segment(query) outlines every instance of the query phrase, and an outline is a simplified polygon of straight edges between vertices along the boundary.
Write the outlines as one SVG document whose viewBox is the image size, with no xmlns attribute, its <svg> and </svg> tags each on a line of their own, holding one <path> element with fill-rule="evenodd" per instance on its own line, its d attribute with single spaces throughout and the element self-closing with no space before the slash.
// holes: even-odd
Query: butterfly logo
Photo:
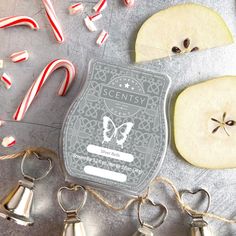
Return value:
<svg viewBox="0 0 236 236">
<path fill-rule="evenodd" d="M 134 124 L 132 122 L 128 122 L 123 124 L 118 127 L 116 127 L 114 123 L 108 116 L 104 116 L 103 119 L 103 129 L 104 127 L 103 134 L 103 141 L 102 143 L 106 142 L 109 143 L 114 137 L 116 140 L 117 145 L 121 146 L 122 150 L 123 149 L 123 145 L 125 142 Z"/>
</svg>

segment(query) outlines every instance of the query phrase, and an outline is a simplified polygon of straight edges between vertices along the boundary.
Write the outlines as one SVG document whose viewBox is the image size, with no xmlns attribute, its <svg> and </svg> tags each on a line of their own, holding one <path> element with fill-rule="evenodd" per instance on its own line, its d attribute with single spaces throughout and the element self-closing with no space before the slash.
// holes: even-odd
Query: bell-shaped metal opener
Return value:
<svg viewBox="0 0 236 236">
<path fill-rule="evenodd" d="M 209 227 L 207 222 L 203 219 L 203 215 L 201 214 L 194 214 L 191 212 L 187 210 L 186 209 L 187 214 L 191 217 L 190 230 L 190 235 L 193 236 L 213 236 L 213 235 L 210 228 Z M 193 195 L 201 192 L 205 194 L 208 200 L 208 203 L 205 211 L 203 212 L 206 213 L 207 213 L 209 209 L 211 201 L 211 197 L 209 193 L 209 192 L 204 189 L 199 189 L 195 191 L 183 190 L 181 193 L 181 198 L 183 198 L 183 195 L 186 194 L 191 194 Z"/>
<path fill-rule="evenodd" d="M 72 187 L 61 187 L 58 192 L 57 196 L 58 200 L 58 202 L 62 210 L 67 214 L 67 218 L 64 221 L 64 225 L 63 236 L 86 236 L 85 228 L 84 227 L 83 223 L 79 217 L 78 218 L 78 213 L 84 206 L 86 202 L 87 198 L 87 192 L 85 188 L 81 186 L 77 185 L 76 185 Z M 64 190 L 73 191 L 83 191 L 83 200 L 80 205 L 77 209 L 69 210 L 66 209 L 63 204 L 62 197 L 62 193 Z"/>
<path fill-rule="evenodd" d="M 0 216 L 8 220 L 14 221 L 15 222 L 20 225 L 25 225 L 23 226 L 31 225 L 35 222 L 34 221 L 31 215 L 31 210 L 33 202 L 34 192 L 34 182 L 42 179 L 48 175 L 52 168 L 52 163 L 50 159 L 45 159 L 49 161 L 49 167 L 46 173 L 42 176 L 38 178 L 35 178 L 25 174 L 24 167 L 25 160 L 27 156 L 26 154 L 25 154 L 22 160 L 21 165 L 21 170 L 23 177 L 24 175 L 24 180 L 20 180 L 17 185 L 5 198 L 0 201 Z M 43 160 L 35 153 L 34 152 L 35 157 L 40 160 Z"/>
<path fill-rule="evenodd" d="M 161 225 L 162 225 L 166 218 L 168 214 L 168 210 L 167 209 L 164 205 L 157 203 L 153 202 L 151 199 L 147 198 L 143 201 L 139 202 L 138 209 L 138 219 L 141 226 L 138 230 L 138 231 L 133 234 L 132 236 L 152 236 L 154 235 L 153 231 Z M 155 207 L 159 207 L 159 210 L 160 208 L 162 214 L 161 217 L 155 225 L 150 225 L 149 223 L 145 223 L 142 219 L 141 212 L 142 205 L 146 203 L 146 204 L 150 204 Z"/>
</svg>

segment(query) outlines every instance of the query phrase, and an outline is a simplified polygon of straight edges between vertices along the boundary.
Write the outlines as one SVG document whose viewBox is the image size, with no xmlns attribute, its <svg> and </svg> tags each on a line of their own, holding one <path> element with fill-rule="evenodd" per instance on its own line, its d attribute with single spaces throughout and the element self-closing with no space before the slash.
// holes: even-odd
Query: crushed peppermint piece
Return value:
<svg viewBox="0 0 236 236">
<path fill-rule="evenodd" d="M 17 63 L 25 61 L 27 61 L 29 57 L 29 54 L 27 50 L 25 50 L 11 54 L 10 59 L 13 61 L 11 62 Z"/>
<path fill-rule="evenodd" d="M 11 147 L 15 145 L 16 143 L 16 141 L 14 137 L 12 136 L 6 136 L 8 137 L 4 137 L 2 141 L 2 146 L 5 147 Z"/>
<path fill-rule="evenodd" d="M 89 16 L 89 19 L 94 22 L 95 21 L 96 21 L 102 18 L 102 14 L 99 12 L 97 13 L 96 13 L 92 15 Z"/>
<path fill-rule="evenodd" d="M 87 16 L 84 20 L 86 26 L 88 30 L 92 32 L 97 31 L 97 29 L 94 23 L 90 20 L 89 16 Z"/>
<path fill-rule="evenodd" d="M 93 8 L 95 12 L 100 12 L 104 10 L 107 6 L 107 0 L 100 0 Z"/>
<path fill-rule="evenodd" d="M 5 73 L 1 76 L 1 80 L 3 84 L 4 82 L 4 84 L 6 88 L 6 89 L 10 89 L 12 85 L 12 81 L 10 77 L 10 76 Z"/>
<path fill-rule="evenodd" d="M 83 4 L 81 3 L 77 3 L 75 4 L 74 4 L 70 6 L 69 6 L 68 10 L 69 10 L 70 15 L 74 15 L 74 14 L 83 12 L 84 8 Z"/>
<path fill-rule="evenodd" d="M 103 45 L 105 43 L 109 36 L 108 32 L 107 32 L 104 30 L 103 29 L 101 33 L 100 33 L 98 38 L 96 42 L 99 46 L 99 47 Z"/>
</svg>

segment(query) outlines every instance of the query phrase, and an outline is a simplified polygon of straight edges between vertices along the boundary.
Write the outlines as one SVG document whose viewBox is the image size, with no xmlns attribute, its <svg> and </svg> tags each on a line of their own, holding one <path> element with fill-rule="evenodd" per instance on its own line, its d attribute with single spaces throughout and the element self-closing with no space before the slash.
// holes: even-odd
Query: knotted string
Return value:
<svg viewBox="0 0 236 236">
<path fill-rule="evenodd" d="M 138 197 L 132 198 L 128 201 L 122 206 L 115 206 L 111 203 L 108 200 L 95 190 L 89 187 L 85 188 L 95 199 L 108 208 L 113 210 L 116 211 L 123 211 L 127 209 L 132 205 L 135 203 L 145 202 L 149 195 L 149 191 L 154 184 L 163 184 L 171 189 L 174 194 L 175 199 L 178 205 L 183 211 L 187 211 L 194 215 L 200 215 L 227 223 L 232 224 L 236 224 L 236 219 L 230 219 L 211 213 L 198 211 L 193 209 L 183 201 L 181 197 L 179 192 L 173 182 L 168 179 L 164 177 L 156 177 L 150 184 L 148 189 L 144 195 Z M 0 156 L 0 160 L 14 159 L 26 155 L 30 155 L 34 153 L 35 153 L 39 155 L 43 155 L 56 156 L 56 153 L 50 149 L 44 148 L 32 147 L 34 148 L 29 148 L 20 152 L 13 154 L 8 155 Z"/>
<path fill-rule="evenodd" d="M 0 160 L 5 160 L 19 158 L 17 157 L 29 156 L 35 153 L 39 155 L 58 156 L 57 155 L 54 151 L 53 151 L 49 149 L 41 147 L 32 147 L 28 148 L 24 150 L 17 153 L 6 155 L 0 156 Z"/>
</svg>

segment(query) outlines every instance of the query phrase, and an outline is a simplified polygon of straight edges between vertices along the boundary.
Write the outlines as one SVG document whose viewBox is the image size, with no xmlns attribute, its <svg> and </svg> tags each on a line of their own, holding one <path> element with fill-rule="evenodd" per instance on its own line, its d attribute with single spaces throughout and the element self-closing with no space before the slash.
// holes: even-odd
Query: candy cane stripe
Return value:
<svg viewBox="0 0 236 236">
<path fill-rule="evenodd" d="M 101 46 L 105 43 L 109 36 L 108 31 L 107 33 L 104 29 L 100 34 L 96 42 L 99 46 Z"/>
<path fill-rule="evenodd" d="M 23 119 L 25 114 L 36 96 L 37 96 L 42 87 L 46 81 L 54 71 L 60 68 L 65 68 L 66 74 L 64 81 L 62 83 L 58 93 L 60 96 L 64 96 L 68 90 L 71 84 L 75 78 L 75 69 L 73 65 L 70 61 L 62 59 L 58 59 L 49 63 L 40 74 L 39 76 L 34 82 L 29 89 L 20 105 L 18 107 L 13 117 L 14 120 L 19 121 Z"/>
<path fill-rule="evenodd" d="M 16 142 L 15 138 L 11 136 L 6 136 L 8 137 L 4 137 L 2 141 L 2 146 L 5 147 L 11 147 L 15 145 L 16 143 Z"/>
<path fill-rule="evenodd" d="M 69 6 L 69 8 L 68 9 L 70 14 L 73 15 L 79 12 L 81 12 L 85 9 L 84 8 L 83 4 L 79 3 L 76 3 L 76 4 Z"/>
<path fill-rule="evenodd" d="M 23 51 L 22 51 L 11 54 L 10 59 L 11 57 L 12 62 L 17 63 L 28 60 L 29 56 L 28 52 L 25 50 Z"/>
<path fill-rule="evenodd" d="M 60 24 L 58 20 L 54 9 L 52 4 L 50 0 L 43 0 L 43 3 L 45 7 L 46 14 L 48 18 L 49 22 L 51 26 L 55 37 L 58 42 L 60 43 L 64 42 L 64 38 L 62 30 Z"/>
<path fill-rule="evenodd" d="M 24 25 L 28 26 L 33 29 L 36 30 L 40 29 L 39 28 L 38 23 L 33 19 L 29 17 L 25 16 L 14 16 L 10 17 L 7 17 L 0 19 L 0 28 L 6 28 L 15 26 Z"/>
<path fill-rule="evenodd" d="M 12 85 L 12 81 L 10 77 L 10 76 L 5 73 L 1 76 L 1 81 L 2 81 L 6 88 L 6 89 L 10 89 Z"/>
<path fill-rule="evenodd" d="M 96 21 L 102 18 L 102 14 L 99 12 L 94 14 L 90 16 L 89 15 L 89 19 L 94 22 L 95 21 Z"/>
<path fill-rule="evenodd" d="M 94 12 L 100 12 L 104 10 L 107 6 L 107 0 L 101 0 L 92 8 L 96 11 Z"/>
</svg>

